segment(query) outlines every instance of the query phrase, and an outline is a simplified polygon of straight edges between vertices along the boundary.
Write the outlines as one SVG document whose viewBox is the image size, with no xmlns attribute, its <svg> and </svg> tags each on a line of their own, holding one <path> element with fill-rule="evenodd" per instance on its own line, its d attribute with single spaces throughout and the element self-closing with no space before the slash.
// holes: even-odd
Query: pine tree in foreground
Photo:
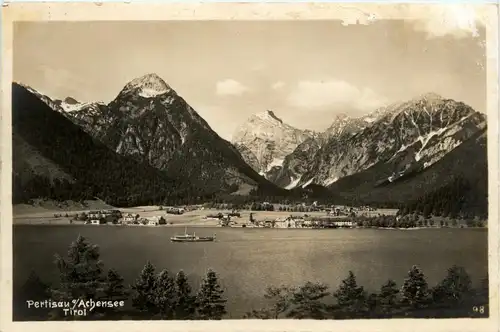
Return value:
<svg viewBox="0 0 500 332">
<path fill-rule="evenodd" d="M 78 236 L 77 240 L 72 242 L 69 248 L 66 259 L 56 254 L 55 263 L 59 272 L 59 281 L 58 286 L 51 289 L 51 296 L 53 300 L 58 301 L 87 300 L 98 300 L 102 298 L 103 292 L 105 285 L 105 280 L 98 246 L 91 244 L 82 236 Z M 51 312 L 51 319 L 88 319 L 93 317 L 100 312 L 94 309 L 92 316 L 73 316 L 69 315 L 65 316 L 63 310 L 56 309 Z"/>
<path fill-rule="evenodd" d="M 104 300 L 109 301 L 124 301 L 128 299 L 128 293 L 124 285 L 124 280 L 122 276 L 114 269 L 110 269 L 107 274 L 104 286 L 103 292 L 104 296 L 103 295 Z M 117 316 L 122 309 L 121 307 L 110 307 L 106 308 L 94 309 L 94 311 L 98 311 L 103 312 L 108 319 L 110 319 Z"/>
<path fill-rule="evenodd" d="M 156 305 L 155 296 L 155 289 L 156 283 L 155 268 L 152 263 L 148 261 L 141 272 L 138 278 L 135 282 L 131 287 L 133 291 L 132 299 L 132 303 L 133 307 L 143 314 L 149 313 L 151 318 L 158 313 Z"/>
<path fill-rule="evenodd" d="M 179 320 L 192 319 L 194 316 L 196 309 L 195 302 L 196 298 L 192 293 L 192 289 L 188 282 L 186 274 L 181 270 L 176 276 L 175 280 L 176 294 L 175 318 Z"/>
<path fill-rule="evenodd" d="M 428 298 L 429 294 L 427 282 L 423 273 L 418 267 L 414 265 L 408 273 L 408 276 L 405 280 L 401 289 L 401 303 L 408 306 L 413 309 L 417 309 L 425 307 L 428 303 Z"/>
<path fill-rule="evenodd" d="M 290 307 L 292 303 L 291 300 L 293 296 L 294 289 L 286 286 L 279 287 L 268 287 L 264 296 L 267 300 L 273 301 L 272 308 L 271 306 L 270 312 L 271 318 L 278 319 L 281 314 L 286 312 Z M 261 310 L 258 315 L 266 316 Z"/>
<path fill-rule="evenodd" d="M 463 267 L 459 267 L 455 265 L 448 269 L 447 276 L 432 290 L 433 300 L 436 302 L 447 303 L 453 305 L 460 303 L 466 296 L 470 295 L 472 282 L 470 276 Z"/>
<path fill-rule="evenodd" d="M 225 304 L 227 300 L 223 296 L 224 292 L 219 284 L 218 278 L 215 272 L 210 269 L 203 280 L 199 291 L 196 298 L 198 318 L 207 320 L 210 319 L 221 319 L 226 313 Z"/>
<path fill-rule="evenodd" d="M 156 280 L 154 292 L 154 298 L 156 307 L 162 319 L 173 319 L 175 310 L 176 298 L 176 292 L 174 280 L 169 274 L 167 270 L 163 270 L 157 277 Z"/>
<path fill-rule="evenodd" d="M 108 272 L 104 289 L 105 298 L 108 300 L 115 301 L 125 300 L 127 297 L 127 292 L 124 285 L 124 280 L 122 276 L 114 269 L 110 269 Z"/>
<path fill-rule="evenodd" d="M 50 289 L 48 285 L 40 279 L 40 277 L 32 270 L 26 281 L 22 286 L 17 294 L 14 291 L 14 306 L 13 308 L 15 320 L 37 320 L 46 319 L 48 314 L 49 310 L 40 308 L 33 309 L 27 307 L 27 301 L 41 301 L 50 298 Z"/>
<path fill-rule="evenodd" d="M 326 319 L 326 305 L 320 301 L 329 294 L 327 284 L 307 282 L 306 284 L 294 292 L 290 302 L 295 306 L 288 315 L 288 317 L 303 319 Z"/>
<path fill-rule="evenodd" d="M 379 295 L 375 293 L 372 293 L 367 296 L 366 303 L 367 312 L 371 315 L 370 316 L 378 317 L 381 315 L 381 311 L 379 305 Z"/>
<path fill-rule="evenodd" d="M 70 246 L 66 258 L 56 255 L 55 263 L 59 271 L 59 276 L 60 282 L 58 288 L 52 289 L 52 295 L 54 299 L 61 300 L 70 301 L 74 299 L 97 299 L 97 295 L 100 295 L 103 289 L 105 280 L 98 246 L 90 244 L 83 236 L 79 236 Z"/>
<path fill-rule="evenodd" d="M 349 271 L 348 277 L 342 281 L 341 285 L 333 295 L 337 299 L 337 303 L 343 318 L 353 318 L 363 316 L 366 312 L 367 308 L 366 297 L 367 297 L 363 287 L 357 285 L 356 277 L 352 271 Z"/>
<path fill-rule="evenodd" d="M 36 272 L 31 271 L 26 281 L 21 288 L 20 295 L 24 298 L 34 300 L 44 300 L 48 298 L 50 294 L 49 293 L 49 286 L 44 282 L 40 278 Z"/>
<path fill-rule="evenodd" d="M 394 280 L 388 280 L 381 288 L 380 292 L 377 297 L 377 310 L 385 316 L 390 317 L 393 313 L 397 305 L 398 301 L 398 295 L 399 291 L 396 284 Z"/>
</svg>

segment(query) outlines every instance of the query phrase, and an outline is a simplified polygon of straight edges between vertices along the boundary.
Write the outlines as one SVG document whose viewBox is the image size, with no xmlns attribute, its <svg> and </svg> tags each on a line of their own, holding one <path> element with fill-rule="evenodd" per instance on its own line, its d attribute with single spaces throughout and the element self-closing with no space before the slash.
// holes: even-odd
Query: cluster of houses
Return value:
<svg viewBox="0 0 500 332">
<path fill-rule="evenodd" d="M 173 214 L 180 215 L 185 213 L 186 211 L 186 209 L 185 208 L 175 207 L 168 207 L 165 209 L 167 214 Z"/>
<path fill-rule="evenodd" d="M 328 209 L 327 214 L 329 216 L 337 216 L 335 217 L 342 216 L 351 216 L 355 215 L 355 212 L 351 206 L 351 208 L 345 207 L 333 207 L 330 209 Z"/>
<path fill-rule="evenodd" d="M 321 211 L 325 211 L 326 212 L 328 216 L 349 216 L 353 217 L 364 212 L 372 211 L 376 211 L 376 209 L 368 206 L 355 207 L 351 207 L 342 205 L 331 205 L 333 206 L 321 208 Z"/>
<path fill-rule="evenodd" d="M 224 213 L 220 212 L 215 214 L 209 214 L 203 218 L 206 219 L 219 220 L 220 224 L 227 224 L 231 222 L 232 218 L 240 218 L 241 214 L 235 210 L 232 210 L 232 211 L 228 213 Z"/>
<path fill-rule="evenodd" d="M 185 205 L 183 206 L 176 206 L 160 207 L 160 210 L 165 210 L 167 214 L 172 214 L 181 215 L 188 212 L 198 210 L 204 210 L 204 209 L 203 205 Z"/>
<path fill-rule="evenodd" d="M 118 210 L 103 210 L 101 211 L 92 211 L 87 214 L 85 223 L 95 225 L 110 224 L 133 225 L 146 225 L 150 226 L 163 225 L 167 224 L 166 219 L 162 216 L 155 216 L 147 218 L 141 218 L 139 214 L 133 214 L 129 213 L 124 215 Z"/>
<path fill-rule="evenodd" d="M 117 224 L 122 217 L 122 213 L 118 210 L 100 210 L 96 211 L 92 211 L 87 214 L 86 219 L 86 223 L 91 224 L 97 225 L 102 224 Z"/>
<path fill-rule="evenodd" d="M 351 220 L 340 218 L 335 219 L 329 218 L 308 218 L 304 216 L 296 216 L 280 217 L 272 219 L 257 220 L 253 218 L 253 214 L 251 212 L 249 221 L 243 222 L 231 221 L 231 219 L 220 218 L 219 225 L 225 227 L 261 228 L 335 228 L 351 228 L 357 225 Z"/>
<path fill-rule="evenodd" d="M 301 203 L 290 205 L 280 205 L 278 209 L 279 211 L 302 212 L 325 212 L 329 216 L 355 216 L 364 212 L 373 211 L 377 209 L 367 206 L 355 207 L 351 207 L 343 205 L 325 205 L 319 204 L 316 201 L 311 204 Z"/>
<path fill-rule="evenodd" d="M 316 219 L 302 217 L 304 216 L 293 216 L 277 218 L 273 220 L 269 220 L 259 221 L 257 223 L 260 227 L 275 228 L 350 228 L 355 226 L 354 222 L 350 220 L 344 219 L 314 218 Z"/>
</svg>

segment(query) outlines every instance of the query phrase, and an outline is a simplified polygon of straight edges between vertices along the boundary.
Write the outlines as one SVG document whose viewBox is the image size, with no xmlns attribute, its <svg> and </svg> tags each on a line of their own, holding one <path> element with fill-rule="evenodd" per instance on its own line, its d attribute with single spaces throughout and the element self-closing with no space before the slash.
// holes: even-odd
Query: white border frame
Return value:
<svg viewBox="0 0 500 332">
<path fill-rule="evenodd" d="M 2 39 L 1 122 L 1 177 L 0 202 L 2 208 L 0 212 L 1 260 L 1 310 L 0 317 L 1 329 L 7 331 L 20 331 L 26 328 L 43 331 L 87 331 L 91 330 L 124 331 L 164 330 L 175 331 L 315 331 L 401 331 L 497 331 L 499 306 L 498 295 L 498 216 L 498 150 L 498 7 L 494 4 L 459 4 L 474 10 L 486 24 L 487 34 L 487 89 L 489 192 L 489 217 L 491 221 L 488 225 L 490 304 L 490 319 L 408 319 L 325 321 L 301 320 L 234 320 L 212 321 L 131 321 L 99 322 L 12 322 L 12 235 L 11 174 L 12 164 L 11 127 L 11 102 L 13 21 L 104 21 L 131 20 L 135 21 L 154 20 L 299 20 L 339 19 L 350 24 L 369 23 L 370 19 L 425 19 L 431 12 L 448 5 L 440 4 L 312 3 L 143 3 L 36 3 L 3 3 Z"/>
</svg>

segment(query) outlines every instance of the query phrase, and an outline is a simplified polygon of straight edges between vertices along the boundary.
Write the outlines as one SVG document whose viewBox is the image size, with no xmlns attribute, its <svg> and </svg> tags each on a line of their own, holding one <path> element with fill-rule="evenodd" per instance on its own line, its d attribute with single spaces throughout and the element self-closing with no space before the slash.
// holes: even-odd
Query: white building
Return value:
<svg viewBox="0 0 500 332">
<path fill-rule="evenodd" d="M 297 217 L 289 216 L 290 217 L 282 218 L 277 218 L 275 221 L 275 228 L 302 228 L 302 224 L 306 221 L 301 217 Z"/>
<path fill-rule="evenodd" d="M 123 217 L 123 224 L 131 224 L 135 222 L 136 218 L 137 217 L 131 214 L 128 214 Z"/>
<path fill-rule="evenodd" d="M 355 225 L 355 223 L 353 221 L 349 220 L 337 220 L 339 221 L 334 221 L 334 225 L 338 227 L 354 227 Z"/>
</svg>

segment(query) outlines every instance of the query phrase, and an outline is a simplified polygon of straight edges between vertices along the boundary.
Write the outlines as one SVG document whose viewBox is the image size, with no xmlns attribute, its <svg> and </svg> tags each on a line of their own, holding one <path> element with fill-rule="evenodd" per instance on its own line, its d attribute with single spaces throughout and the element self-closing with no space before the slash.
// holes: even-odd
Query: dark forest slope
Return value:
<svg viewBox="0 0 500 332">
<path fill-rule="evenodd" d="M 115 206 L 145 204 L 159 202 L 166 198 L 174 198 L 180 195 L 199 194 L 198 190 L 185 183 L 181 185 L 154 168 L 124 156 L 119 155 L 102 144 L 93 139 L 79 127 L 62 115 L 54 111 L 36 96 L 23 87 L 14 83 L 12 89 L 13 104 L 12 111 L 12 124 L 14 148 L 13 157 L 13 203 L 26 201 L 32 198 L 43 197 L 58 199 L 86 199 L 97 197 Z M 36 154 L 37 163 L 32 162 Z"/>
</svg>

